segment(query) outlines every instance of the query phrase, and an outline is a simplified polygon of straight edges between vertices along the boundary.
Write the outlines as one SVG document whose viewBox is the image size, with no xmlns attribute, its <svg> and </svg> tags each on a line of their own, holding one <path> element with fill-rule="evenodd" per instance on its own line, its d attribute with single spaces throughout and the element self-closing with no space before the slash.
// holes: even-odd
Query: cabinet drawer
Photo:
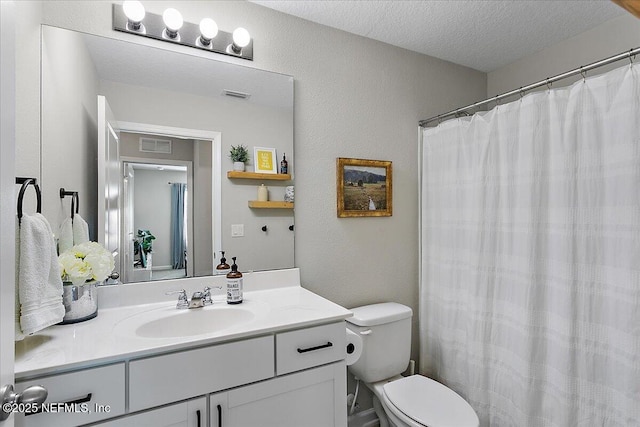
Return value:
<svg viewBox="0 0 640 427">
<path fill-rule="evenodd" d="M 108 366 L 26 381 L 17 383 L 17 390 L 21 391 L 31 385 L 43 385 L 48 391 L 48 397 L 45 403 L 49 405 L 49 412 L 44 412 L 27 416 L 21 415 L 16 416 L 15 426 L 45 426 L 49 427 L 78 425 L 96 421 L 120 415 L 125 413 L 125 369 L 124 364 L 117 364 Z M 54 403 L 67 403 L 67 405 L 51 405 Z M 75 405 L 70 403 L 75 401 L 80 402 Z"/>
<path fill-rule="evenodd" d="M 276 366 L 277 375 L 280 375 L 344 359 L 346 351 L 346 327 L 344 322 L 276 334 L 277 361 Z"/>
<path fill-rule="evenodd" d="M 253 382 L 274 377 L 274 350 L 273 335 L 257 338 L 154 357 L 132 361 L 129 365 L 129 406 L 131 412 L 177 401 Z"/>
</svg>

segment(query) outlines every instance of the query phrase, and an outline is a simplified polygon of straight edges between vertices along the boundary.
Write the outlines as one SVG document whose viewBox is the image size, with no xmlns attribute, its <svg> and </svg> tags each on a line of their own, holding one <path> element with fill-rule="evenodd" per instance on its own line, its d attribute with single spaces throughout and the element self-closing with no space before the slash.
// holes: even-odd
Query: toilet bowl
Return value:
<svg viewBox="0 0 640 427">
<path fill-rule="evenodd" d="M 347 328 L 361 337 L 362 344 L 361 353 L 357 360 L 351 361 L 348 368 L 353 375 L 364 383 L 374 393 L 374 406 L 382 427 L 475 427 L 479 427 L 479 420 L 473 408 L 459 395 L 444 385 L 421 375 L 415 375 L 404 377 L 400 375 L 408 366 L 411 341 L 411 320 L 412 312 L 410 308 L 397 303 L 382 303 L 350 309 L 355 315 L 347 320 Z"/>
</svg>

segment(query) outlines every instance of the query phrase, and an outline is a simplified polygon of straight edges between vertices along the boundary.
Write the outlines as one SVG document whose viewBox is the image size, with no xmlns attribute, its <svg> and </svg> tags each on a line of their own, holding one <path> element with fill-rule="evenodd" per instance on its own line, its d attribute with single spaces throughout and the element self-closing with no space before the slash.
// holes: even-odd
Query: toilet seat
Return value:
<svg viewBox="0 0 640 427">
<path fill-rule="evenodd" d="M 479 427 L 479 420 L 475 412 L 465 400 L 451 389 L 435 381 L 420 375 L 414 375 L 386 383 L 383 387 L 384 396 L 388 403 L 388 409 L 401 419 L 408 418 L 420 425 L 432 427 Z"/>
</svg>

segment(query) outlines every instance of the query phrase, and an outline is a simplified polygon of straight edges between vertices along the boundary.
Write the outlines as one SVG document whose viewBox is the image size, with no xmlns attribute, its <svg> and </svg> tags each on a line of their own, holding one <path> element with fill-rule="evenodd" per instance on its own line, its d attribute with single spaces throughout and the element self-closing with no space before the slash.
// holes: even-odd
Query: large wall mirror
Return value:
<svg viewBox="0 0 640 427">
<path fill-rule="evenodd" d="M 241 272 L 294 267 L 294 244 L 293 209 L 252 209 L 248 201 L 256 200 L 258 185 L 268 185 L 270 201 L 284 200 L 285 186 L 293 185 L 293 181 L 263 181 L 259 179 L 228 179 L 227 172 L 234 166 L 228 156 L 231 146 L 246 145 L 252 155 L 254 146 L 274 148 L 279 158 L 286 154 L 292 176 L 295 168 L 293 149 L 293 77 L 164 49 L 148 44 L 140 44 L 42 25 L 41 156 L 43 211 L 55 230 L 70 213 L 70 199 L 59 198 L 59 188 L 78 192 L 80 197 L 79 214 L 88 222 L 91 239 L 101 242 L 118 254 L 116 267 L 125 283 L 173 278 L 211 275 L 220 260 L 220 251 L 224 250 L 228 259 L 236 255 Z M 151 257 L 142 249 L 146 231 L 153 236 Z M 254 171 L 251 158 L 246 171 Z"/>
</svg>

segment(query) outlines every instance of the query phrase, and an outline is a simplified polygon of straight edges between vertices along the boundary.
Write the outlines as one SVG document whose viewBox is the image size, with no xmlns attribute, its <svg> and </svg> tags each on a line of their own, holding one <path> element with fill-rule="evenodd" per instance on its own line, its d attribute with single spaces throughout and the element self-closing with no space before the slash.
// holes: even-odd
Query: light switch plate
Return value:
<svg viewBox="0 0 640 427">
<path fill-rule="evenodd" d="M 232 224 L 231 227 L 231 237 L 243 237 L 244 235 L 244 224 Z"/>
</svg>

